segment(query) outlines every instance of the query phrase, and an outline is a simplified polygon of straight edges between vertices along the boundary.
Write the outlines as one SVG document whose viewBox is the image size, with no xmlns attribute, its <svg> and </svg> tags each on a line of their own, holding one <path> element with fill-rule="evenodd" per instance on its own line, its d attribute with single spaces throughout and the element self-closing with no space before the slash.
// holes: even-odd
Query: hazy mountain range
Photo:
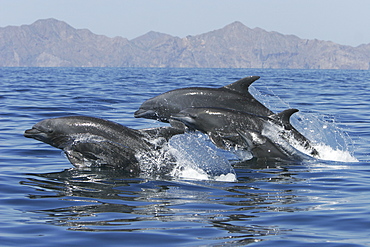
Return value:
<svg viewBox="0 0 370 247">
<path fill-rule="evenodd" d="M 366 44 L 355 47 L 347 46 L 328 41 L 302 39 L 293 35 L 285 35 L 275 32 L 269 32 L 259 28 L 251 29 L 239 22 L 232 23 L 220 29 L 198 35 L 181 38 L 153 31 L 131 40 L 121 37 L 110 38 L 102 35 L 97 35 L 86 29 L 76 29 L 64 22 L 53 19 L 48 19 L 37 21 L 30 25 L 0 27 L 0 67 L 19 67 L 120 67 L 191 67 L 244 68 L 289 68 L 312 69 L 370 69 L 370 44 Z"/>
</svg>

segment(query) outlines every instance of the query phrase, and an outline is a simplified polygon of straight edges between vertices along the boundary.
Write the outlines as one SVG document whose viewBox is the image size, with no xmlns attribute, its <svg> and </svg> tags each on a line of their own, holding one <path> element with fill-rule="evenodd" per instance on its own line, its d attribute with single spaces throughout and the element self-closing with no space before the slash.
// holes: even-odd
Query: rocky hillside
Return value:
<svg viewBox="0 0 370 247">
<path fill-rule="evenodd" d="M 237 68 L 292 68 L 315 69 L 361 69 L 368 70 L 370 66 L 370 44 L 354 47 L 341 45 L 327 41 L 301 39 L 292 35 L 285 35 L 275 32 L 268 32 L 259 28 L 251 29 L 239 22 L 235 22 L 220 29 L 199 35 L 182 38 L 156 32 L 150 32 L 132 40 L 120 37 L 111 38 L 101 35 L 97 35 L 85 29 L 75 29 L 64 22 L 53 19 L 35 21 L 32 25 L 12 26 L 0 28 L 0 66 L 67 67 L 200 67 Z"/>
</svg>

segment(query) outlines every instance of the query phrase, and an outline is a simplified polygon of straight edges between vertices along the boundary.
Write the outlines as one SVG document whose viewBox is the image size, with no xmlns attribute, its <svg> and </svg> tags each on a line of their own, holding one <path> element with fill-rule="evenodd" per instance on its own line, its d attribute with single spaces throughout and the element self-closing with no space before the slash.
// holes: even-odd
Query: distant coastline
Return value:
<svg viewBox="0 0 370 247">
<path fill-rule="evenodd" d="M 54 19 L 37 20 L 31 25 L 0 27 L 0 67 L 167 67 L 202 68 L 265 68 L 314 69 L 345 69 L 370 70 L 370 43 L 354 47 L 343 45 L 328 41 L 302 39 L 293 35 L 285 35 L 275 32 L 269 32 L 259 28 L 251 29 L 239 22 L 235 22 L 217 30 L 198 35 L 181 38 L 153 31 L 131 40 L 121 37 L 110 38 L 103 35 L 97 35 L 86 29 L 76 29 L 64 22 Z"/>
</svg>

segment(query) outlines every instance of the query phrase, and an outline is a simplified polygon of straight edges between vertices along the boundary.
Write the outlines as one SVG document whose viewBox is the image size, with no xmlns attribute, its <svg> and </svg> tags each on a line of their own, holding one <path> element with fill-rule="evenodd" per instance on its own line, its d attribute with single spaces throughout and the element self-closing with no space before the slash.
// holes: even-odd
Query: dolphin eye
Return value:
<svg viewBox="0 0 370 247">
<path fill-rule="evenodd" d="M 197 117 L 197 115 L 195 114 L 189 114 L 189 115 L 191 118 L 196 119 Z"/>
<path fill-rule="evenodd" d="M 49 134 L 54 132 L 54 130 L 50 129 L 47 131 Z"/>
</svg>

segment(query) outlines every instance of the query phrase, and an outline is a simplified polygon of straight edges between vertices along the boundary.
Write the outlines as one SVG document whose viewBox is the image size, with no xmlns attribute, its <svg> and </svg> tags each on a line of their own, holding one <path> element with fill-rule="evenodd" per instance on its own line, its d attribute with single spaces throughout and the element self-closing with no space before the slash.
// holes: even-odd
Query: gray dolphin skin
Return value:
<svg viewBox="0 0 370 247">
<path fill-rule="evenodd" d="M 181 131 L 168 127 L 139 130 L 135 130 L 111 121 L 105 120 L 99 118 L 84 116 L 71 116 L 69 117 L 64 117 L 47 119 L 39 122 L 30 129 L 25 131 L 24 136 L 38 140 L 63 150 L 72 164 L 78 166 L 87 163 L 118 167 L 131 173 L 136 174 L 140 171 L 135 155 L 140 152 L 149 152 L 154 149 L 161 148 L 148 141 L 152 138 L 162 138 L 167 141 L 173 135 L 182 133 Z"/>
<path fill-rule="evenodd" d="M 317 156 L 318 152 L 313 148 L 309 140 L 296 130 L 290 123 L 290 118 L 292 114 L 298 111 L 297 109 L 289 109 L 277 114 L 273 114 L 268 117 L 264 116 L 260 116 L 240 111 L 228 109 L 211 107 L 196 107 L 186 109 L 172 116 L 172 118 L 183 123 L 190 128 L 200 131 L 207 134 L 215 145 L 226 150 L 230 146 L 238 145 L 243 148 L 252 149 L 250 151 L 260 157 L 264 156 L 270 156 L 283 157 L 288 158 L 293 153 L 285 150 L 274 141 L 262 134 L 270 128 L 275 128 L 276 135 L 280 136 L 283 140 L 289 143 L 290 138 L 293 138 L 313 156 Z M 293 154 L 292 158 L 296 157 Z"/>
<path fill-rule="evenodd" d="M 265 116 L 273 114 L 274 113 L 258 101 L 249 93 L 248 89 L 251 84 L 260 78 L 259 76 L 249 76 L 251 77 L 246 77 L 226 86 L 219 88 L 193 87 L 172 90 L 150 99 L 144 102 L 134 114 L 135 118 L 144 118 L 155 119 L 164 122 L 169 122 L 170 117 L 184 109 L 192 107 L 219 107 L 243 111 L 258 115 Z"/>
<path fill-rule="evenodd" d="M 309 158 L 309 157 L 300 152 L 289 145 L 284 145 L 274 142 L 267 137 L 256 131 L 250 130 L 245 130 L 243 131 L 238 131 L 239 136 L 244 140 L 248 147 L 248 150 L 252 153 L 253 157 L 257 158 L 260 162 L 261 160 L 266 161 L 274 161 L 278 160 L 282 161 L 295 160 L 293 161 L 301 160 Z"/>
</svg>

